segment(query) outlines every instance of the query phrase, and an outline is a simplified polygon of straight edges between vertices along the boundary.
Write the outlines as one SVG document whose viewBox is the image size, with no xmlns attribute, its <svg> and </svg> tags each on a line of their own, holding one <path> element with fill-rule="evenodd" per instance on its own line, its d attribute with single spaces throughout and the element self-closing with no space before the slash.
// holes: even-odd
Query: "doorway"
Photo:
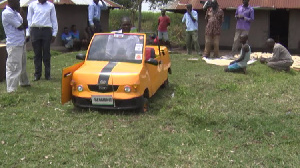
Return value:
<svg viewBox="0 0 300 168">
<path fill-rule="evenodd" d="M 288 11 L 285 9 L 277 9 L 273 11 L 270 11 L 270 38 L 273 38 L 275 41 L 280 43 L 287 48 L 288 48 L 288 42 L 289 24 L 289 11 Z"/>
</svg>

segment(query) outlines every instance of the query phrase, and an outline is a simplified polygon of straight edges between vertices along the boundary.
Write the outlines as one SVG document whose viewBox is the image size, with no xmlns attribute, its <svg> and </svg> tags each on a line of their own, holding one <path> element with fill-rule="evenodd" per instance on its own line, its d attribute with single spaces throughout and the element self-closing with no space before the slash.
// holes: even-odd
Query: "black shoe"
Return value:
<svg viewBox="0 0 300 168">
<path fill-rule="evenodd" d="M 31 87 L 31 85 L 30 84 L 27 84 L 23 85 L 19 85 L 22 87 Z"/>
<path fill-rule="evenodd" d="M 51 80 L 51 77 L 45 77 L 46 80 Z"/>
<path fill-rule="evenodd" d="M 36 77 L 35 75 L 34 80 L 35 81 L 41 80 L 40 79 L 40 77 Z"/>
</svg>

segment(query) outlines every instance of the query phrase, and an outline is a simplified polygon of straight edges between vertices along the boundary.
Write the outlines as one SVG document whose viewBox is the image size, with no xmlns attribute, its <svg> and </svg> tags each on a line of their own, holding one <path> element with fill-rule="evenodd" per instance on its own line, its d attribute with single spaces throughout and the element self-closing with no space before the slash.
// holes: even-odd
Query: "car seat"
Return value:
<svg viewBox="0 0 300 168">
<path fill-rule="evenodd" d="M 155 58 L 155 52 L 154 48 L 150 47 L 146 47 L 145 52 L 146 60 L 147 60 L 151 58 Z"/>
</svg>

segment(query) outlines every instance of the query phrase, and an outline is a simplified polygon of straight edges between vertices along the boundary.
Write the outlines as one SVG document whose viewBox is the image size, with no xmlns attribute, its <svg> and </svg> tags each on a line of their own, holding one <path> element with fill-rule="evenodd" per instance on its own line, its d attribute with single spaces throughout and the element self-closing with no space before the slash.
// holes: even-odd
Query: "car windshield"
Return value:
<svg viewBox="0 0 300 168">
<path fill-rule="evenodd" d="M 143 56 L 144 40 L 144 35 L 140 34 L 141 35 L 135 34 L 117 34 L 110 33 L 112 34 L 98 34 L 94 37 L 89 50 L 87 60 L 107 61 L 118 62 L 126 62 L 141 63 L 142 61 Z"/>
</svg>

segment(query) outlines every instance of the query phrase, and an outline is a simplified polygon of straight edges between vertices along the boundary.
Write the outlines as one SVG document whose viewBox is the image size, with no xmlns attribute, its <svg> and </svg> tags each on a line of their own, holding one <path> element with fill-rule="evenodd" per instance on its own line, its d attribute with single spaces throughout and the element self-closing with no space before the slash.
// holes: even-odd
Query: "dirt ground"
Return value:
<svg viewBox="0 0 300 168">
<path fill-rule="evenodd" d="M 187 51 L 185 49 L 179 48 L 172 48 L 171 51 L 172 54 L 187 54 Z M 219 52 L 219 56 L 224 56 L 230 54 L 231 51 L 229 50 L 220 50 Z M 201 48 L 201 52 L 203 53 L 204 48 Z M 211 54 L 212 57 L 213 55 L 213 51 L 209 54 Z M 196 54 L 195 50 L 194 52 L 193 50 L 193 54 Z"/>
</svg>

